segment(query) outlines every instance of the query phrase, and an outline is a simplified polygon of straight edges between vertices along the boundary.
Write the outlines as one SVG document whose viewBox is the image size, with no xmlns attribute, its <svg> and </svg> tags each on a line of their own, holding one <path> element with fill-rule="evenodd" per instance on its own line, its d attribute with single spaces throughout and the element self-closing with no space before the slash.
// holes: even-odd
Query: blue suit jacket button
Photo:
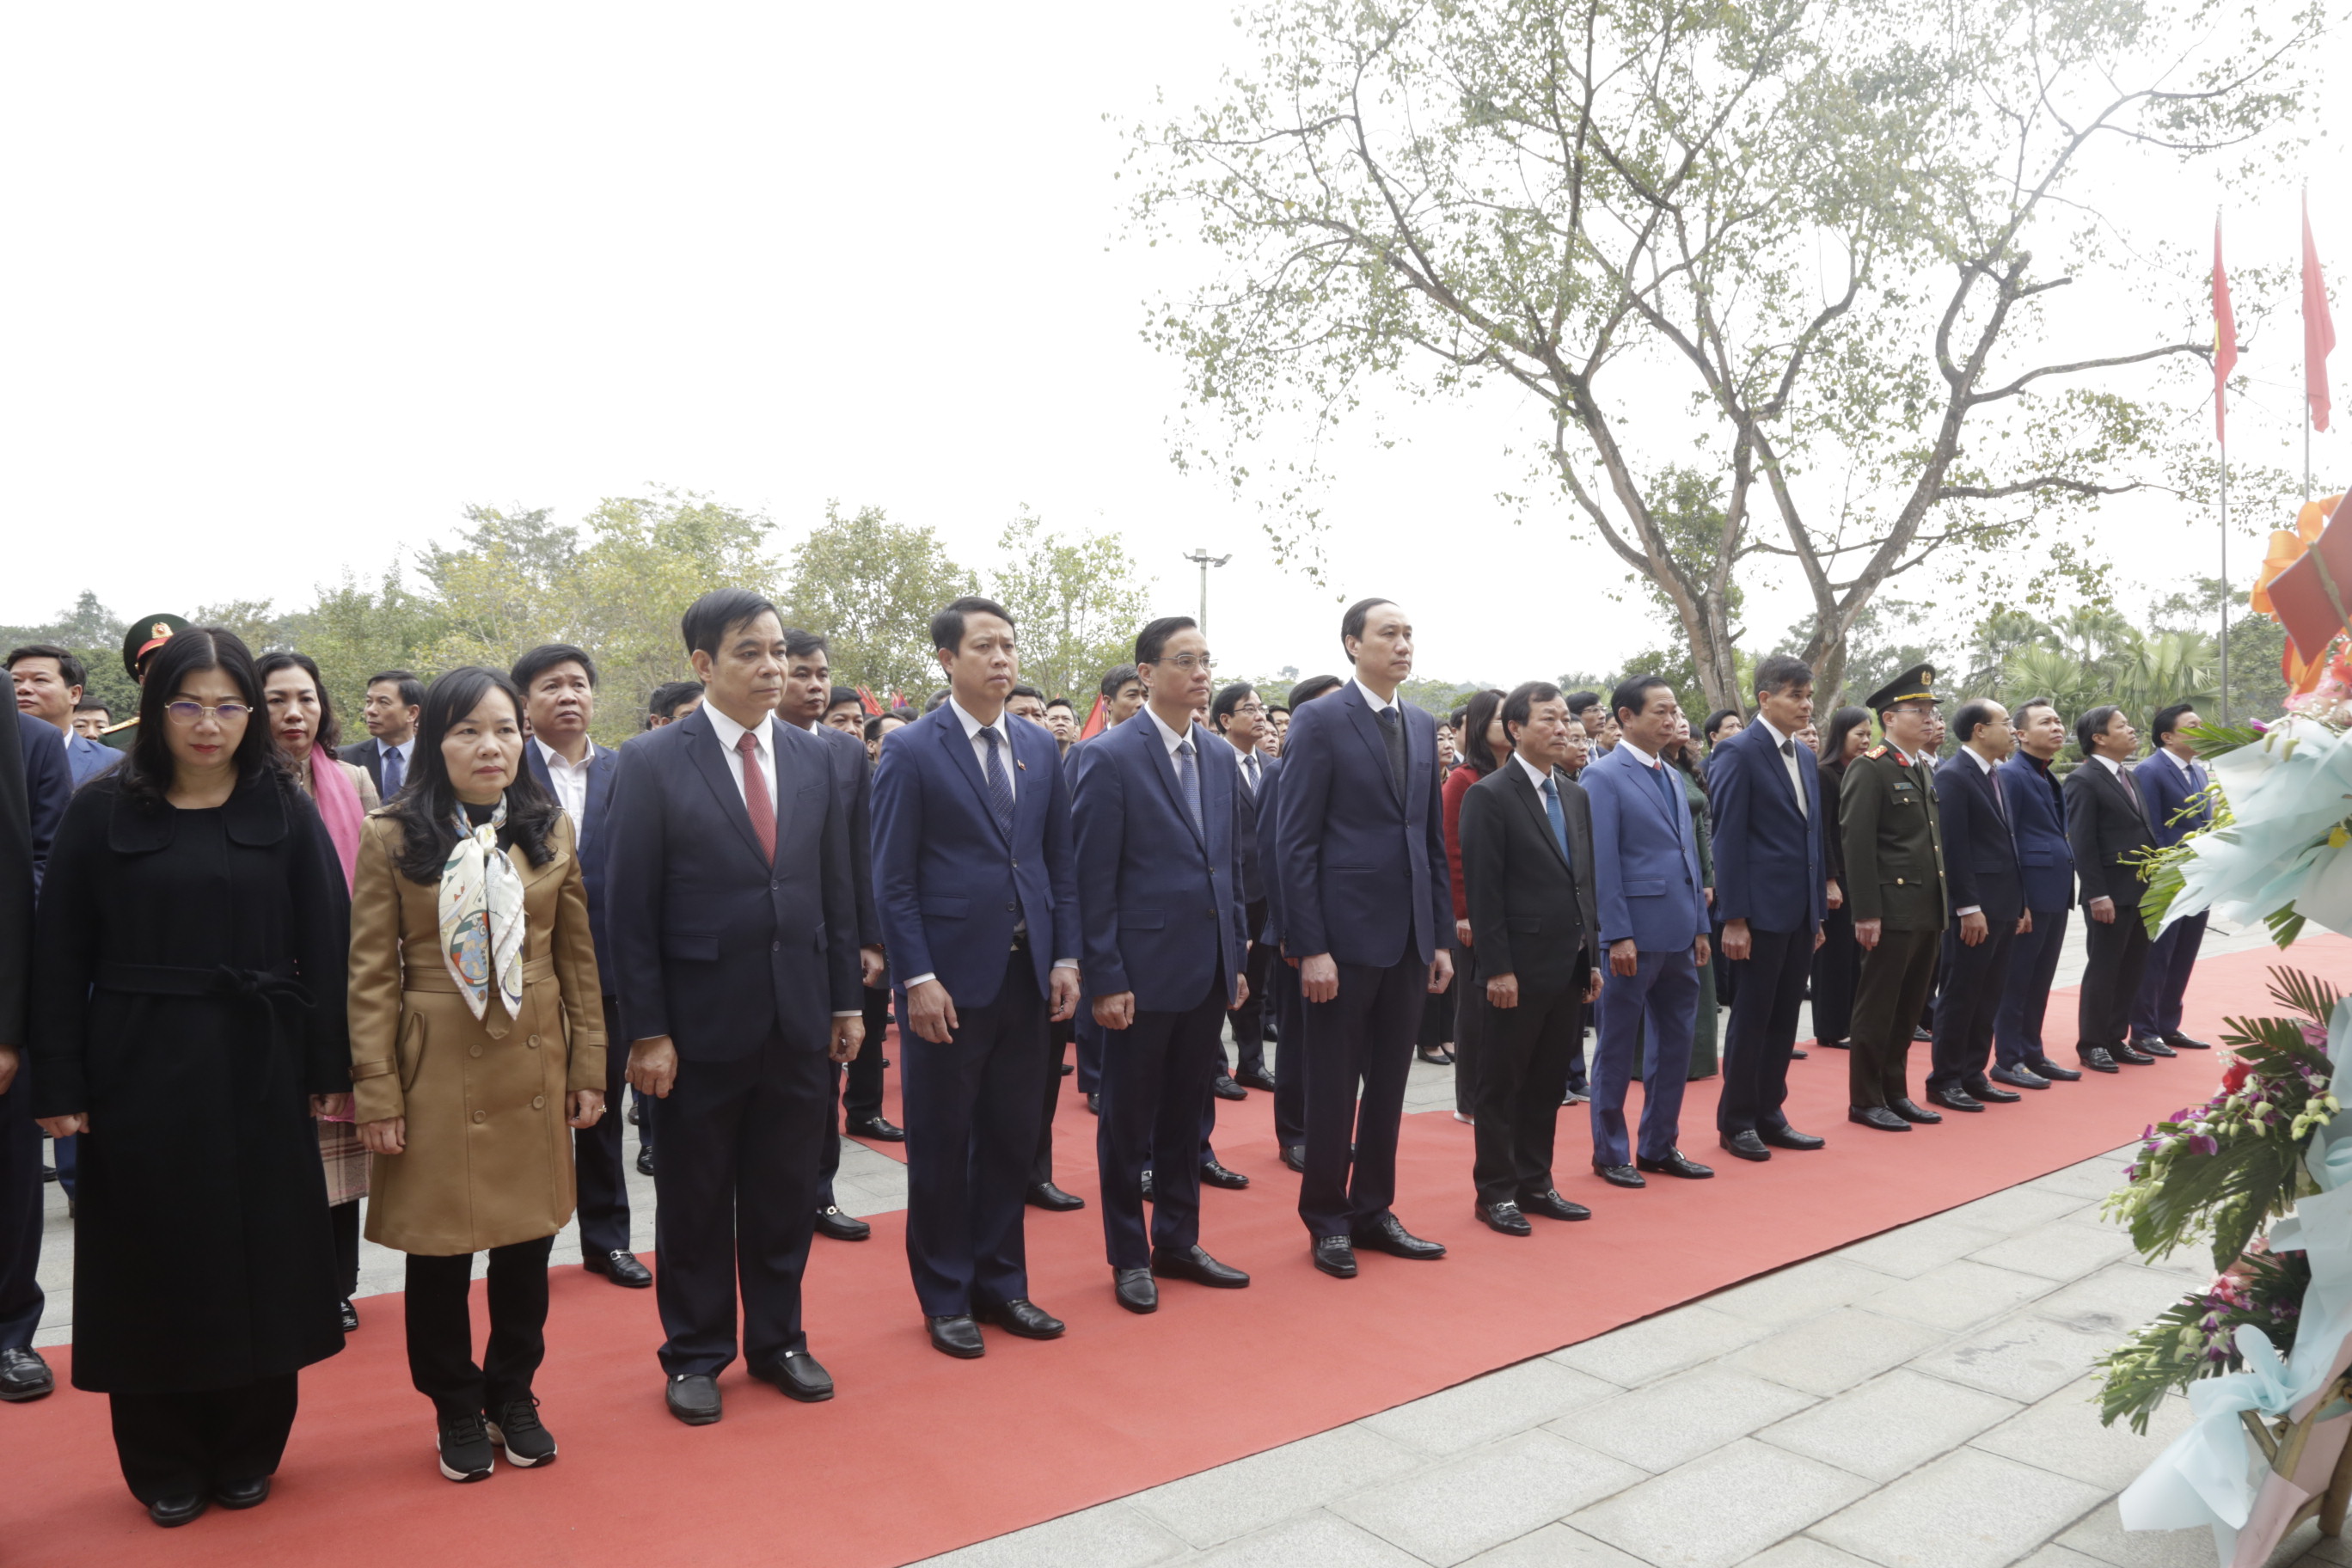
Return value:
<svg viewBox="0 0 2352 1568">
<path fill-rule="evenodd" d="M 772 952 L 780 952 L 782 946 L 781 941 L 772 942 Z"/>
<path fill-rule="evenodd" d="M 1006 905 L 1005 908 L 1008 912 L 1017 912 L 1017 903 L 1009 901 Z"/>
</svg>

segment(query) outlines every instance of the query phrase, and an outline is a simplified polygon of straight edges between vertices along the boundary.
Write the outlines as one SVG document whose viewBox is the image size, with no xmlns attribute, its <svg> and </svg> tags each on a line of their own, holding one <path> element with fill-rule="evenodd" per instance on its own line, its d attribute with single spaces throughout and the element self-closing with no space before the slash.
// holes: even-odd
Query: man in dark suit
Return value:
<svg viewBox="0 0 2352 1568">
<path fill-rule="evenodd" d="M 1157 1310 L 1156 1275 L 1231 1289 L 1247 1285 L 1248 1276 L 1214 1259 L 1199 1245 L 1200 1160 L 1171 1157 L 1156 1162 L 1147 1235 L 1143 1174 L 1155 1149 L 1190 1153 L 1198 1146 L 1213 1102 L 1210 1086 L 1223 1064 L 1221 1033 L 1226 1009 L 1246 989 L 1243 971 L 1249 936 L 1241 889 L 1249 808 L 1234 751 L 1192 719 L 1213 683 L 1206 641 L 1189 616 L 1155 619 L 1138 635 L 1134 652 L 1149 696 L 1139 717 L 1094 741 L 1073 795 L 1080 905 L 1087 913 L 1083 975 L 1094 1015 L 1106 1030 L 1097 1143 L 1106 1240 L 1116 1300 L 1139 1314 Z"/>
<path fill-rule="evenodd" d="M 2101 705 L 2078 717 L 2074 732 L 2084 759 L 2063 781 L 2067 830 L 2080 883 L 2081 901 L 2089 921 L 2085 931 L 2086 967 L 2078 995 L 2078 1056 L 2084 1068 L 2109 1073 L 2118 1071 L 2117 1062 L 2148 1066 L 2157 1056 L 2175 1056 L 2174 1048 L 2158 1040 L 2136 1047 L 2128 1039 L 2130 1009 L 2141 984 L 2150 943 L 2137 910 L 2143 883 L 2134 862 L 2154 846 L 2154 831 L 2143 796 L 2123 767 L 2137 747 L 2137 732 L 2120 709 Z"/>
<path fill-rule="evenodd" d="M 1818 758 L 1795 736 L 1811 721 L 1813 679 L 1810 667 L 1787 655 L 1770 655 L 1759 662 L 1754 679 L 1758 719 L 1716 744 L 1707 765 L 1716 890 L 1715 916 L 1722 924 L 1723 951 L 1735 977 L 1717 1118 L 1719 1142 L 1738 1159 L 1768 1161 L 1772 1148 L 1806 1151 L 1822 1148 L 1825 1140 L 1792 1130 L 1782 1110 L 1801 1003 L 1827 912 L 1826 840 L 1836 826 L 1822 801 Z"/>
<path fill-rule="evenodd" d="M 1475 973 L 1462 983 L 1482 984 L 1490 1011 L 1481 1043 L 1475 1107 L 1476 1216 L 1499 1234 L 1529 1236 L 1528 1214 L 1560 1220 L 1589 1219 L 1591 1211 L 1560 1196 L 1552 1171 L 1556 1132 L 1572 1058 L 1581 1050 L 1584 1010 L 1600 990 L 1592 828 L 1588 796 L 1562 770 L 1571 752 L 1568 707 L 1556 685 L 1532 681 L 1512 690 L 1500 710 L 1515 759 L 1475 784 L 1461 800 L 1459 827 L 1465 902 L 1477 941 L 1471 952 Z"/>
<path fill-rule="evenodd" d="M 10 651 L 5 664 L 15 688 L 16 707 L 55 726 L 62 735 L 74 786 L 119 764 L 124 753 L 79 731 L 74 721 L 87 684 L 87 671 L 82 660 L 70 650 L 56 644 L 36 643 Z"/>
<path fill-rule="evenodd" d="M 2075 892 L 2073 855 L 2067 840 L 2064 797 L 2050 763 L 2066 743 L 2066 725 L 2049 700 L 2035 698 L 2021 706 L 2013 719 L 2019 751 L 1996 772 L 2017 847 L 2021 891 L 2031 922 L 2016 936 L 1995 1024 L 1996 1063 L 1988 1079 L 2016 1089 L 2043 1089 L 2053 1080 L 2077 1081 L 2081 1070 L 2057 1065 L 2047 1054 L 2042 1035 L 2047 1005 Z"/>
<path fill-rule="evenodd" d="M 596 745 L 589 736 L 597 682 L 594 663 L 583 649 L 553 643 L 531 649 L 515 662 L 510 676 L 524 694 L 531 737 L 525 756 L 533 773 L 572 819 L 603 984 L 606 1037 L 618 1037 L 619 1010 L 612 991 L 615 973 L 607 934 L 604 890 L 612 785 L 618 768 L 618 752 Z M 624 1158 L 622 1116 L 609 1115 L 573 1133 L 583 1267 L 623 1287 L 650 1288 L 653 1278 L 634 1252 Z M 626 1080 L 627 1051 L 607 1051 L 606 1104 L 618 1107 Z"/>
<path fill-rule="evenodd" d="M 1842 788 L 1840 813 L 1848 904 L 1853 914 L 1855 941 L 1863 952 L 1855 989 L 1849 1061 L 1849 1121 L 1881 1131 L 1907 1132 L 1914 1125 L 1940 1123 L 1941 1114 L 1915 1103 L 1907 1089 L 1907 1058 L 1932 981 L 1942 931 L 1948 919 L 1940 832 L 1924 748 L 1937 726 L 1934 668 L 1921 664 L 1871 694 L 1866 705 L 1878 716 L 1885 740 L 1850 763 Z"/>
<path fill-rule="evenodd" d="M 2016 937 L 2030 926 L 2013 829 L 1995 771 L 2014 751 L 2015 732 L 2005 707 L 1986 698 L 1963 704 L 1950 723 L 1959 752 L 1934 771 L 1934 793 L 1943 849 L 1949 921 L 1941 942 L 1942 995 L 1937 1009 L 1931 1069 L 1926 1087 L 1931 1102 L 1955 1111 L 1981 1111 L 1986 1102 L 2014 1102 L 2022 1096 L 1987 1080 L 1997 1014 L 2005 989 Z"/>
<path fill-rule="evenodd" d="M 632 1087 L 653 1099 L 657 1129 L 656 1299 L 667 1340 L 661 1352 L 670 1412 L 689 1426 L 717 1421 L 722 1410 L 716 1377 L 735 1358 L 738 1282 L 743 1307 L 742 1349 L 750 1372 L 800 1401 L 831 1398 L 834 1380 L 809 1352 L 801 1320 L 801 1280 L 811 1243 L 824 1122 L 832 1102 L 833 1065 L 856 1054 L 864 1035 L 847 825 L 828 745 L 773 717 L 785 679 L 784 635 L 773 604 L 747 589 L 707 594 L 687 611 L 681 629 L 708 699 L 698 710 L 624 747 L 611 798 L 605 878 L 607 928 Z"/>
<path fill-rule="evenodd" d="M 341 748 L 340 760 L 363 767 L 375 784 L 380 799 L 389 802 L 405 784 L 413 760 L 416 729 L 424 697 L 424 683 L 411 672 L 396 669 L 381 672 L 371 678 L 365 689 L 362 716 L 371 739 Z"/>
<path fill-rule="evenodd" d="M 72 790 L 70 769 L 58 731 L 28 714 L 16 713 L 12 723 L 0 721 L 0 1402 L 22 1402 L 44 1397 L 54 1390 L 53 1373 L 32 1344 L 46 1302 L 37 1276 L 43 1226 L 41 1133 L 30 1112 L 30 1087 L 22 1071 L 28 1012 L 27 995 L 35 900 L 51 844 Z"/>
<path fill-rule="evenodd" d="M 1266 782 L 1276 763 L 1260 752 L 1265 710 L 1254 687 L 1245 682 L 1231 684 L 1217 692 L 1211 708 L 1211 723 L 1235 752 L 1244 793 L 1245 815 L 1242 890 L 1252 937 L 1264 929 L 1266 910 L 1265 864 L 1273 850 L 1273 819 L 1264 809 Z M 1274 1091 L 1276 1082 L 1264 1062 L 1265 1022 L 1269 998 L 1270 973 L 1276 955 L 1270 945 L 1253 942 L 1245 965 L 1246 994 L 1228 1016 L 1238 1061 L 1233 1077 L 1237 1086 Z"/>
<path fill-rule="evenodd" d="M 906 1237 L 914 1285 L 934 1348 L 963 1359 L 984 1354 L 979 1320 L 1034 1340 L 1059 1337 L 1066 1325 L 1030 1300 L 1024 1232 L 1024 1194 L 1036 1148 L 1051 1018 L 1071 1017 L 1078 999 L 1079 910 L 1069 799 L 1056 744 L 1048 731 L 1008 715 L 1004 705 L 1017 677 L 1016 632 L 1009 612 L 987 598 L 962 597 L 934 616 L 930 634 L 951 695 L 885 746 L 873 781 L 874 868 L 883 933 L 898 983 L 909 1190 Z"/>
<path fill-rule="evenodd" d="M 1679 1114 L 1694 1037 L 1699 967 L 1710 962 L 1710 923 L 1693 822 L 1680 773 L 1661 761 L 1662 749 L 1683 730 L 1678 700 L 1665 680 L 1637 675 L 1619 684 L 1612 697 L 1619 742 L 1579 777 L 1591 805 L 1600 942 L 1608 952 L 1609 973 L 1597 1005 L 1598 1042 L 1591 1075 L 1592 1163 L 1604 1181 L 1631 1189 L 1646 1186 L 1644 1172 L 1691 1179 L 1709 1179 L 1714 1171 L 1687 1159 L 1678 1149 Z M 1646 1034 L 1648 1049 L 1643 1053 L 1644 1100 L 1637 1146 L 1630 1140 L 1623 1109 L 1634 1059 Z"/>
<path fill-rule="evenodd" d="M 1277 1045 L 1275 1070 L 1274 1121 L 1284 1164 L 1301 1174 L 1306 1169 L 1305 1000 L 1299 985 L 1297 956 L 1287 946 L 1284 927 L 1285 876 L 1277 837 L 1279 789 L 1284 760 L 1277 756 L 1268 760 L 1256 806 L 1260 822 L 1261 873 L 1266 895 L 1265 921 L 1255 940 L 1278 959 L 1269 969 Z M 1286 716 L 1307 702 L 1331 694 L 1344 684 L 1338 676 L 1318 674 L 1294 685 L 1284 710 Z"/>
<path fill-rule="evenodd" d="M 2212 824 L 2214 804 L 2205 793 L 2210 782 L 2189 736 L 2202 721 L 2190 704 L 2178 703 L 2158 710 L 2152 720 L 2154 753 L 2132 771 L 2131 780 L 2138 788 L 2157 847 L 2168 847 Z M 2155 1044 L 2179 1049 L 2209 1049 L 2210 1044 L 2187 1036 L 2180 1028 L 2185 994 L 2207 926 L 2206 911 L 2172 921 L 2151 942 L 2143 978 L 2132 1012 L 2132 1045 L 2145 1053 Z"/>
<path fill-rule="evenodd" d="M 1286 742 L 1276 829 L 1286 953 L 1298 958 L 1306 1076 L 1305 1169 L 1298 1205 L 1318 1268 L 1337 1278 L 1355 1277 L 1359 1246 L 1416 1260 L 1443 1258 L 1444 1247 L 1410 1235 L 1393 1213 L 1397 1138 L 1413 1043 L 1427 996 L 1450 984 L 1452 924 L 1433 717 L 1395 697 L 1412 665 L 1412 626 L 1398 605 L 1378 598 L 1360 600 L 1344 614 L 1340 637 L 1356 675 L 1332 697 L 1296 710 Z"/>
<path fill-rule="evenodd" d="M 1093 1020 L 1090 1008 L 1080 1007 L 1073 1022 L 1077 1084 L 1090 1109 L 1097 1110 L 1105 1032 Z M 1134 665 L 1119 665 L 1104 673 L 1097 685 L 1105 727 L 1097 736 L 1119 726 L 1139 712 L 1144 700 L 1143 686 Z M 1028 1200 L 1034 1205 L 1059 1213 L 1084 1207 L 1084 1200 L 1065 1192 L 1050 1182 L 1051 1169 L 1049 1161 L 1041 1172 L 1034 1172 Z M 1074 789 L 1077 769 L 1082 766 L 1087 738 L 1082 738 L 1066 751 L 1066 782 Z"/>
</svg>

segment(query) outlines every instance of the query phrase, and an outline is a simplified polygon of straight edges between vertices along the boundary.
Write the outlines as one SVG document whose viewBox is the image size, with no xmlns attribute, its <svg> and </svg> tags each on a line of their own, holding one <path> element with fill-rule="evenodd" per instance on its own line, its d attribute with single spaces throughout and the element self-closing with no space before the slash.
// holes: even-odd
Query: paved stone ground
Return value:
<svg viewBox="0 0 2352 1568">
<path fill-rule="evenodd" d="M 2185 1423 L 2185 1404 L 2171 1400 L 2146 1438 L 2098 1426 L 2089 1362 L 2209 1273 L 2191 1257 L 2146 1268 L 2096 1213 L 2128 1155 L 2124 1149 L 1328 1432 L 933 1559 L 924 1568 L 1723 1568 L 1744 1563 L 1777 1568 L 2210 1568 L 2213 1552 L 2204 1533 L 2127 1534 L 2119 1528 L 2113 1498 Z M 845 1209 L 865 1215 L 905 1206 L 904 1166 L 850 1143 L 836 1192 Z M 38 1342 L 70 1339 L 70 1224 L 54 1187 L 42 1273 L 52 1296 Z M 2304 1526 L 2276 1561 L 2352 1564 L 2352 1552 Z M 399 1289 L 402 1257 L 363 1243 L 362 1293 Z M 1408 1109 L 1451 1107 L 1451 1070 L 1415 1065 Z M 631 1173 L 635 1245 L 652 1247 L 652 1184 Z M 2214 933 L 2209 956 L 2261 945 L 2260 933 Z M 2058 978 L 2070 984 L 2082 970 L 2078 921 Z M 576 1232 L 566 1229 L 554 1258 L 577 1262 Z M 368 1331 L 393 1328 L 362 1301 Z"/>
</svg>

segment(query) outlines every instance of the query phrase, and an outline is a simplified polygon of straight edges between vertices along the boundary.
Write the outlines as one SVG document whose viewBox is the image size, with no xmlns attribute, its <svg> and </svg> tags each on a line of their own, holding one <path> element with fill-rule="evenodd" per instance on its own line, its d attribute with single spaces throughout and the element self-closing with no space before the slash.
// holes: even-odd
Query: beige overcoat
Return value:
<svg viewBox="0 0 2352 1568">
<path fill-rule="evenodd" d="M 379 814 L 369 817 L 359 854 L 352 901 L 350 1020 L 356 1118 L 360 1122 L 405 1117 L 404 1152 L 373 1156 L 365 1235 L 380 1244 L 416 1255 L 457 1255 L 551 1236 L 569 1222 L 575 1202 L 572 1134 L 565 1123 L 565 1090 L 605 1088 L 601 994 L 583 879 L 569 819 L 559 816 L 544 867 L 513 857 L 525 888 L 524 992 L 520 1018 L 512 1020 L 494 996 L 486 1019 L 477 1021 L 439 954 L 437 886 L 414 883 L 397 868 L 402 836 L 398 824 Z"/>
</svg>

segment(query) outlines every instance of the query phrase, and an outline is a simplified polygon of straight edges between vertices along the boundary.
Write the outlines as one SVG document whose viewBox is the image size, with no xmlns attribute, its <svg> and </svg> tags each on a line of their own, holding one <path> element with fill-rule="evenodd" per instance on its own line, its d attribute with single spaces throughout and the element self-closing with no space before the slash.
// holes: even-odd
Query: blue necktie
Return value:
<svg viewBox="0 0 2352 1568">
<path fill-rule="evenodd" d="M 1193 744 L 1189 736 L 1181 742 L 1177 749 L 1175 764 L 1181 793 L 1197 833 L 1204 833 L 1199 779 L 1194 761 L 1195 753 Z"/>
<path fill-rule="evenodd" d="M 398 793 L 404 781 L 404 767 L 401 752 L 394 748 L 383 747 L 381 755 L 382 777 L 382 798 L 387 803 Z"/>
<path fill-rule="evenodd" d="M 1671 808 L 1685 806 L 1684 794 L 1668 765 L 1660 762 L 1654 770 Z"/>
<path fill-rule="evenodd" d="M 985 780 L 992 813 L 1009 842 L 1013 836 L 1013 801 L 1010 781 L 1003 762 L 1001 749 L 1004 737 L 992 725 L 980 731 L 987 745 Z"/>
<path fill-rule="evenodd" d="M 1574 864 L 1567 836 L 1564 813 L 1554 779 L 1547 777 L 1542 786 L 1547 815 L 1564 859 L 1573 871 Z"/>
</svg>

